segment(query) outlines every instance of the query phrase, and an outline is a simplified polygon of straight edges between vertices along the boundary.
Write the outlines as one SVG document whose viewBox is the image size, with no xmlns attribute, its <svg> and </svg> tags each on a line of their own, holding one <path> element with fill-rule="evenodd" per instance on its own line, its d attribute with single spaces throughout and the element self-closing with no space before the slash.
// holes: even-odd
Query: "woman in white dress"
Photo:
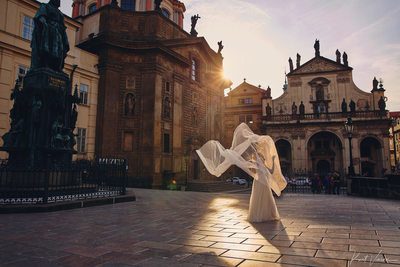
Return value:
<svg viewBox="0 0 400 267">
<path fill-rule="evenodd" d="M 198 155 L 209 172 L 217 177 L 224 173 L 231 165 L 236 165 L 254 178 L 249 206 L 248 220 L 251 222 L 260 222 L 280 219 L 274 198 L 271 189 L 279 196 L 281 192 L 286 186 L 286 181 L 281 172 L 279 159 L 274 142 L 269 136 L 261 136 L 254 134 L 246 124 L 242 123 L 235 129 L 231 149 L 225 149 L 218 141 L 210 140 L 197 151 Z"/>
</svg>

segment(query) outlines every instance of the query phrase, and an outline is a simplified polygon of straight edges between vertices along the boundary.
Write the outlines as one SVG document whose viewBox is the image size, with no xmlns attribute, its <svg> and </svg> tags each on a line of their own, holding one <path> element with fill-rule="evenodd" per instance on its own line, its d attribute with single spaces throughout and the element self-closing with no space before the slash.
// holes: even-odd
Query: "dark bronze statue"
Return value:
<svg viewBox="0 0 400 267">
<path fill-rule="evenodd" d="M 378 90 L 378 83 L 379 83 L 377 79 L 375 78 L 377 77 L 374 77 L 373 82 L 373 90 Z"/>
<path fill-rule="evenodd" d="M 267 118 L 271 118 L 271 113 L 272 109 L 269 104 L 270 103 L 267 103 L 266 110 L 266 114 Z"/>
<path fill-rule="evenodd" d="M 293 115 L 297 114 L 297 107 L 295 103 L 296 102 L 293 102 L 292 107 L 292 115 Z"/>
<path fill-rule="evenodd" d="M 346 53 L 347 52 L 343 52 L 343 64 L 346 66 L 348 66 L 348 57 Z"/>
<path fill-rule="evenodd" d="M 352 113 L 354 113 L 356 109 L 356 106 L 354 101 L 352 100 L 351 99 L 349 106 L 351 114 Z"/>
<path fill-rule="evenodd" d="M 345 99 L 344 97 L 341 105 L 342 113 L 347 113 L 347 104 L 345 100 Z"/>
<path fill-rule="evenodd" d="M 315 56 L 320 56 L 320 47 L 319 40 L 316 39 L 315 42 L 314 46 L 315 52 Z"/>
<path fill-rule="evenodd" d="M 341 63 L 341 54 L 339 50 L 337 48 L 336 53 L 336 61 L 337 63 Z"/>
<path fill-rule="evenodd" d="M 303 102 L 302 100 L 299 106 L 299 112 L 302 118 L 304 117 L 305 111 L 305 107 L 303 103 Z"/>
<path fill-rule="evenodd" d="M 266 91 L 266 96 L 267 98 L 271 98 L 271 89 L 268 85 L 268 87 Z"/>
<path fill-rule="evenodd" d="M 289 58 L 288 62 L 289 60 L 289 64 L 290 72 L 294 71 L 293 70 L 293 62 L 290 56 Z"/>
<path fill-rule="evenodd" d="M 198 34 L 196 30 L 195 29 L 198 19 L 202 18 L 197 14 L 197 15 L 192 16 L 191 19 L 191 33 L 190 31 L 191 36 L 197 37 L 197 33 Z"/>
<path fill-rule="evenodd" d="M 300 54 L 297 53 L 296 58 L 296 68 L 299 68 L 300 66 L 300 62 L 301 58 Z"/>
<path fill-rule="evenodd" d="M 386 107 L 386 104 L 384 99 L 383 96 L 381 96 L 378 102 L 378 106 L 380 111 L 385 111 Z"/>
<path fill-rule="evenodd" d="M 218 53 L 219 55 L 224 47 L 222 43 L 222 39 L 221 41 L 217 42 L 218 46 Z"/>
<path fill-rule="evenodd" d="M 42 4 L 34 17 L 35 26 L 31 43 L 32 50 L 31 67 L 24 78 L 22 91 L 18 80 L 10 98 L 15 101 L 10 112 L 11 123 L 9 132 L 2 136 L 4 143 L 0 150 L 7 151 L 9 155 L 7 166 L 15 168 L 25 167 L 32 168 L 40 168 L 51 166 L 58 167 L 72 164 L 72 154 L 77 153 L 74 149 L 75 141 L 74 131 L 78 114 L 76 104 L 80 103 L 76 86 L 74 95 L 71 95 L 72 87 L 72 76 L 77 66 L 73 66 L 70 78 L 63 70 L 64 64 L 69 47 L 64 20 L 64 16 L 58 9 L 60 5 L 60 0 L 51 0 L 46 4 Z"/>
<path fill-rule="evenodd" d="M 32 47 L 31 66 L 31 70 L 43 67 L 47 67 L 56 71 L 62 71 L 64 65 L 64 61 L 68 51 L 69 51 L 69 45 L 64 22 L 64 14 L 58 9 L 60 6 L 60 0 L 51 0 L 46 4 L 41 4 L 34 18 L 35 25 L 32 36 L 31 49 Z"/>
</svg>

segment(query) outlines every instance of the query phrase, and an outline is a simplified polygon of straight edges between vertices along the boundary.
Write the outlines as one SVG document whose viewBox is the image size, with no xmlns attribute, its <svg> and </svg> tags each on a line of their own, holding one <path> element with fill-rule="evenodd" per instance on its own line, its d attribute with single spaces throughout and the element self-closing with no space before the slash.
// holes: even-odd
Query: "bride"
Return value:
<svg viewBox="0 0 400 267">
<path fill-rule="evenodd" d="M 255 135 L 245 123 L 241 123 L 234 131 L 232 145 L 230 149 L 225 149 L 218 141 L 210 140 L 200 148 L 197 152 L 204 165 L 211 174 L 218 177 L 224 173 L 232 164 L 237 166 L 254 178 L 249 206 L 248 222 L 260 222 L 280 219 L 274 198 L 271 189 L 280 197 L 281 192 L 286 186 L 286 181 L 281 172 L 279 160 L 275 145 L 271 137 Z"/>
</svg>

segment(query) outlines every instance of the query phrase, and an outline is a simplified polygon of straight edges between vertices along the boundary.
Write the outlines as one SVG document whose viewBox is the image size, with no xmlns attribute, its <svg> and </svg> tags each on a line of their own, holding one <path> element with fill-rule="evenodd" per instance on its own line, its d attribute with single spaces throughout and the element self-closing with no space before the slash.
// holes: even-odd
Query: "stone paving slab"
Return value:
<svg viewBox="0 0 400 267">
<path fill-rule="evenodd" d="M 242 267 L 257 266 L 341 266 L 345 267 L 382 266 L 400 266 L 400 202 L 395 200 L 369 199 L 345 196 L 321 195 L 284 194 L 276 200 L 281 217 L 281 221 L 261 223 L 250 223 L 246 221 L 250 194 L 208 193 L 133 189 L 136 196 L 136 201 L 103 206 L 43 213 L 15 214 L 0 214 L 0 266 L 7 266 L 155 266 L 238 266 Z"/>
</svg>

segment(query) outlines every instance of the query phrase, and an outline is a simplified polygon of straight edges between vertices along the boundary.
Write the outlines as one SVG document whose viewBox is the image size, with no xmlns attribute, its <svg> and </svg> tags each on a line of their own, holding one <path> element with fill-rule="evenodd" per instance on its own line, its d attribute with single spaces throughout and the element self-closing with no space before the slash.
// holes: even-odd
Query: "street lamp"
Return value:
<svg viewBox="0 0 400 267">
<path fill-rule="evenodd" d="M 345 129 L 348 136 L 349 142 L 350 160 L 350 165 L 348 168 L 348 172 L 349 176 L 353 176 L 355 175 L 353 162 L 352 151 L 352 143 L 351 143 L 354 126 L 351 117 L 348 117 L 347 121 L 345 123 Z"/>
</svg>

